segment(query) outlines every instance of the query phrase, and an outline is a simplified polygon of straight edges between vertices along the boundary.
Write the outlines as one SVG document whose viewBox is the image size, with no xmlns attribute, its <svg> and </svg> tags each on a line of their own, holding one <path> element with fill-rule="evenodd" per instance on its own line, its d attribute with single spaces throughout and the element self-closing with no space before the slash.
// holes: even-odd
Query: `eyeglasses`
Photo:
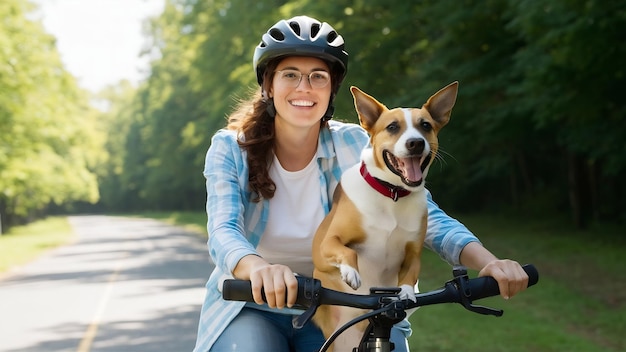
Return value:
<svg viewBox="0 0 626 352">
<path fill-rule="evenodd" d="M 297 70 L 289 69 L 281 70 L 275 71 L 278 75 L 277 77 L 278 81 L 288 87 L 294 88 L 299 86 L 303 76 L 307 76 L 309 84 L 312 88 L 317 89 L 325 87 L 330 81 L 330 74 L 325 71 L 314 71 L 306 75 L 301 72 Z"/>
</svg>

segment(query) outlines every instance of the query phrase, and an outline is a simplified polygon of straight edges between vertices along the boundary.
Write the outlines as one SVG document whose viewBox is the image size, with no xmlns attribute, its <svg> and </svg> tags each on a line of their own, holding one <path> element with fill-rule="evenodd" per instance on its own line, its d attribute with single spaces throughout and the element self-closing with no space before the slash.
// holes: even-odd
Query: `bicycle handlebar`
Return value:
<svg viewBox="0 0 626 352">
<path fill-rule="evenodd" d="M 477 308 L 471 305 L 472 301 L 498 295 L 499 291 L 497 281 L 491 277 L 481 277 L 469 279 L 466 270 L 455 268 L 453 280 L 447 282 L 442 288 L 427 292 L 415 294 L 416 302 L 407 301 L 404 309 L 409 309 L 429 305 L 445 303 L 461 303 L 467 308 L 478 313 L 499 315 L 492 312 L 477 311 L 469 308 Z M 297 276 L 298 284 L 297 305 L 306 308 L 316 305 L 338 305 L 366 309 L 377 309 L 389 302 L 389 299 L 398 299 L 397 290 L 391 289 L 372 289 L 369 295 L 346 293 L 322 287 L 320 281 L 309 277 Z M 224 281 L 222 293 L 223 298 L 227 300 L 253 302 L 250 280 L 229 279 Z M 529 276 L 529 287 L 537 283 L 539 276 L 537 269 L 531 263 L 522 267 Z"/>
</svg>

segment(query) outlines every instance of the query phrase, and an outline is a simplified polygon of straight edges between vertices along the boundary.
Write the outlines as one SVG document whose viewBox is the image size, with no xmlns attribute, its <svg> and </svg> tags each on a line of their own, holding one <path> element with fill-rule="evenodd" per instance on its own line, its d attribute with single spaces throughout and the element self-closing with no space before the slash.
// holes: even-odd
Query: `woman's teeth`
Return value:
<svg viewBox="0 0 626 352">
<path fill-rule="evenodd" d="M 292 104 L 290 105 L 298 106 L 309 107 L 314 105 L 315 104 L 311 101 L 301 100 L 294 100 L 290 102 Z"/>
</svg>

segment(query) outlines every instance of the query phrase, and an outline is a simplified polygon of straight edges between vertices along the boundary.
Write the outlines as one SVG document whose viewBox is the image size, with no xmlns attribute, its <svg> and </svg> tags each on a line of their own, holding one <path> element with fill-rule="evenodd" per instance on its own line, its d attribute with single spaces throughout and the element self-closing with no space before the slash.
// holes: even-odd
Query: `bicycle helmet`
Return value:
<svg viewBox="0 0 626 352">
<path fill-rule="evenodd" d="M 333 27 L 326 23 L 307 16 L 297 16 L 290 19 L 280 21 L 275 24 L 263 35 L 260 43 L 256 48 L 254 53 L 253 64 L 256 70 L 258 83 L 262 86 L 264 73 L 268 62 L 272 59 L 284 56 L 310 56 L 319 58 L 328 62 L 332 70 L 339 78 L 337 88 L 347 73 L 348 54 L 344 49 L 344 38 L 336 32 Z"/>
</svg>

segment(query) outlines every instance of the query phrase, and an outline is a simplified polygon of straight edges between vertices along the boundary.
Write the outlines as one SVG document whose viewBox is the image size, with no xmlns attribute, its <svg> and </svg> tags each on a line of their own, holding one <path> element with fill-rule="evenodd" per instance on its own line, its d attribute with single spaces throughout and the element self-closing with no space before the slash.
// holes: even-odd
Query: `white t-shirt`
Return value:
<svg viewBox="0 0 626 352">
<path fill-rule="evenodd" d="M 268 173 L 276 185 L 274 197 L 269 200 L 269 217 L 268 222 L 257 249 L 260 255 L 266 260 L 271 263 L 287 265 L 296 273 L 307 276 L 312 276 L 313 270 L 312 258 L 311 254 L 313 237 L 319 225 L 325 216 L 321 201 L 319 173 L 316 155 L 304 169 L 293 172 L 285 170 L 280 164 L 279 160 L 275 157 Z"/>
</svg>

